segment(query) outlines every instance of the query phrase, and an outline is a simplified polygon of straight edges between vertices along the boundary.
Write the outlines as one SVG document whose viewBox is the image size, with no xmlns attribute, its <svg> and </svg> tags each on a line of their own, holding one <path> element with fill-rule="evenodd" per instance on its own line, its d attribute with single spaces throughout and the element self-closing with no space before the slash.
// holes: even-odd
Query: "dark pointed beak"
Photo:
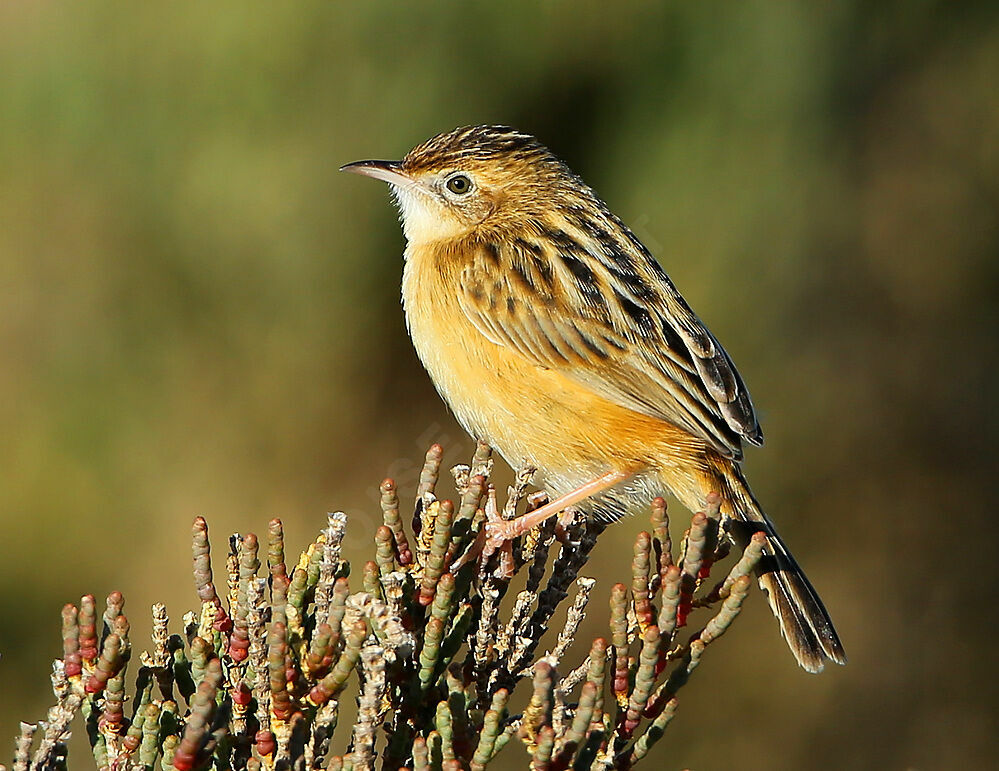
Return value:
<svg viewBox="0 0 999 771">
<path fill-rule="evenodd" d="M 398 161 L 372 160 L 363 160 L 343 165 L 339 170 L 343 172 L 347 172 L 372 177 L 396 185 L 410 184 L 412 180 L 402 169 L 402 164 Z"/>
</svg>

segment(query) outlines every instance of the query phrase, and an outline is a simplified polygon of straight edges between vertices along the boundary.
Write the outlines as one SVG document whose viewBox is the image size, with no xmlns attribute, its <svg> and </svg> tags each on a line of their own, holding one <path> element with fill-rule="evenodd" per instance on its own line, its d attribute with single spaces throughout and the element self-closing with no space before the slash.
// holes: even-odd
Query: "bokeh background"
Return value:
<svg viewBox="0 0 999 771">
<path fill-rule="evenodd" d="M 283 516 L 293 548 L 310 541 L 329 509 L 351 513 L 349 555 L 361 560 L 375 527 L 375 485 L 389 473 L 412 492 L 414 469 L 430 441 L 443 441 L 455 463 L 472 447 L 442 406 L 411 350 L 398 300 L 403 240 L 383 186 L 335 173 L 339 164 L 364 157 L 397 157 L 427 136 L 460 124 L 503 121 L 537 134 L 586 178 L 647 243 L 736 360 L 761 413 L 768 446 L 748 453 L 749 478 L 826 599 L 851 657 L 850 665 L 813 678 L 794 667 L 760 595 L 696 677 L 659 752 L 662 767 L 708 769 L 985 769 L 999 752 L 996 688 L 996 539 L 991 490 L 997 474 L 996 344 L 999 249 L 999 6 L 993 3 L 441 3 L 35 2 L 0 3 L 0 738 L 9 757 L 18 719 L 39 719 L 49 701 L 48 666 L 59 651 L 59 609 L 85 592 L 124 591 L 137 631 L 153 601 L 166 601 L 175 619 L 193 605 L 187 538 L 192 517 L 207 515 L 220 548 L 229 531 L 262 531 L 271 516 Z M 606 534 L 589 571 L 602 580 L 583 638 L 601 631 L 610 583 L 625 577 L 636 521 Z M 504 768 L 520 768 L 523 758 L 510 746 Z M 81 742 L 70 768 L 90 767 Z"/>
</svg>

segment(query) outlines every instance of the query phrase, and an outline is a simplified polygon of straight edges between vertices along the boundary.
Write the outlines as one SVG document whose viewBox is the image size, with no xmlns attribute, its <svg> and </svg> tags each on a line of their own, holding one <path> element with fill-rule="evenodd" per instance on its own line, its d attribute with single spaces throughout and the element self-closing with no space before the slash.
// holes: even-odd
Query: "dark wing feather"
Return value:
<svg viewBox="0 0 999 771">
<path fill-rule="evenodd" d="M 726 352 L 691 310 L 660 267 L 627 230 L 619 241 L 608 238 L 595 245 L 585 231 L 566 226 L 554 231 L 539 227 L 536 239 L 484 244 L 460 275 L 459 303 L 475 327 L 490 340 L 513 350 L 534 364 L 558 371 L 623 406 L 677 425 L 706 441 L 727 457 L 741 457 L 741 439 L 760 445 L 762 437 L 749 394 Z"/>
</svg>

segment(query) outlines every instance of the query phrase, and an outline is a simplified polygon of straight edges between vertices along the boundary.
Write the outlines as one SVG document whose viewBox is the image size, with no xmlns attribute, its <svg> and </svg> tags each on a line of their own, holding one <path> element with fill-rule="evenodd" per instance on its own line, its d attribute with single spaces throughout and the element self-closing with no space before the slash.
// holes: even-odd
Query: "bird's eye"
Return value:
<svg viewBox="0 0 999 771">
<path fill-rule="evenodd" d="M 463 195 L 468 193 L 472 187 L 472 183 L 469 177 L 463 174 L 455 174 L 446 181 L 446 188 L 452 193 L 458 195 Z"/>
</svg>

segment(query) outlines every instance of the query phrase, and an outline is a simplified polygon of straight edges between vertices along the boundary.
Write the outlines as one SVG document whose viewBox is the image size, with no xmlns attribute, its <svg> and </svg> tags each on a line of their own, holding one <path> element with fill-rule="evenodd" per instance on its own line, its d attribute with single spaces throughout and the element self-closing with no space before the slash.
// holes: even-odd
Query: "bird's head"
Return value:
<svg viewBox="0 0 999 771">
<path fill-rule="evenodd" d="M 348 164 L 340 170 L 368 176 L 388 182 L 400 207 L 405 234 L 410 242 L 422 243 L 462 237 L 484 226 L 498 228 L 521 225 L 524 221 L 557 204 L 561 191 L 568 195 L 574 188 L 587 190 L 573 173 L 534 137 L 504 126 L 476 126 L 460 128 L 438 135 L 411 150 L 401 161 L 366 160 Z"/>
</svg>

